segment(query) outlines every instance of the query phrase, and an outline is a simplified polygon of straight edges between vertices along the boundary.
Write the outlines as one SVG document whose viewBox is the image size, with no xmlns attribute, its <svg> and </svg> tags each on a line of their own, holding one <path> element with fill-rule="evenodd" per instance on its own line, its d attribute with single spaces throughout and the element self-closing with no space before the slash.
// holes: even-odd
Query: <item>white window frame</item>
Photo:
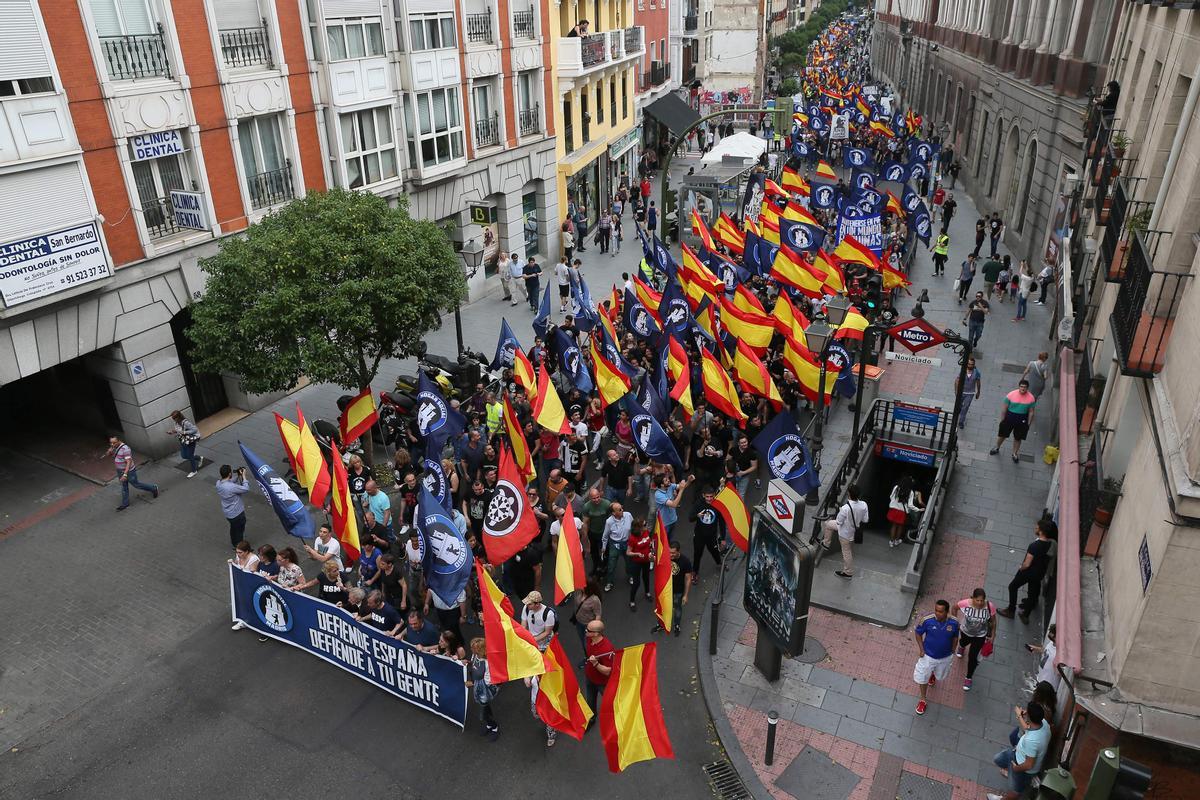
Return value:
<svg viewBox="0 0 1200 800">
<path fill-rule="evenodd" d="M 434 169 L 465 158 L 464 116 L 461 97 L 458 87 L 445 87 L 422 92 L 413 92 L 405 95 L 404 104 L 405 121 L 408 137 L 408 152 L 411 165 L 419 169 Z M 446 126 L 440 129 L 436 125 L 435 104 L 440 100 L 445 114 Z M 434 157 L 432 161 L 426 161 L 424 154 L 424 144 L 432 140 Z M 422 100 L 424 100 L 429 124 L 429 132 L 422 131 Z M 437 139 L 445 138 L 447 155 L 439 157 Z"/>
<path fill-rule="evenodd" d="M 384 39 L 382 16 L 364 16 L 362 17 L 348 17 L 325 20 L 325 47 L 329 62 L 364 59 L 386 55 L 386 43 Z M 351 47 L 357 36 L 361 36 L 362 50 L 361 54 L 351 53 Z M 373 42 L 369 32 L 372 26 L 378 30 L 378 43 Z M 372 44 L 378 44 L 378 52 L 373 51 Z M 340 47 L 340 54 L 335 52 Z"/>
<path fill-rule="evenodd" d="M 393 114 L 391 104 L 340 113 L 338 119 L 344 177 L 343 185 L 348 189 L 360 189 L 376 185 L 397 178 L 399 168 L 399 153 L 397 149 Z M 372 162 L 373 155 L 379 172 L 378 180 L 370 180 L 369 166 Z M 351 177 L 350 164 L 356 164 L 360 181 L 356 186 Z M 367 131 L 364 123 L 369 120 L 371 126 L 369 132 L 373 137 L 373 144 L 369 145 L 365 138 Z M 388 160 L 389 152 L 391 161 L 389 169 Z M 348 121 L 350 125 L 349 132 L 346 127 Z"/>
<path fill-rule="evenodd" d="M 57 90 L 53 76 L 48 75 L 38 75 L 15 79 L 0 80 L 0 87 L 8 86 L 8 92 L 0 91 L 0 101 L 17 97 L 27 97 L 42 94 L 55 94 Z M 33 81 L 49 81 L 49 88 L 36 88 L 32 89 L 28 86 L 21 85 Z"/>
<path fill-rule="evenodd" d="M 445 49 L 456 49 L 458 45 L 458 33 L 454 14 L 450 12 L 427 14 L 413 14 L 409 16 L 408 34 L 409 52 L 420 52 Z M 448 43 L 444 40 L 448 30 L 453 40 Z M 436 43 L 430 44 L 436 38 Z"/>
<path fill-rule="evenodd" d="M 286 178 L 291 185 L 293 196 L 295 191 L 294 178 L 290 169 L 290 154 L 285 135 L 286 123 L 281 113 L 275 112 L 238 119 L 238 155 L 242 162 L 247 195 L 253 209 L 258 210 L 269 207 L 271 204 L 255 206 L 252 179 L 269 172 L 287 170 Z M 264 135 L 273 135 L 280 161 L 279 165 L 273 169 L 267 170 L 264 157 L 263 139 Z M 245 150 L 248 143 L 253 159 L 252 163 L 246 163 Z M 274 123 L 271 131 L 270 121 Z"/>
</svg>

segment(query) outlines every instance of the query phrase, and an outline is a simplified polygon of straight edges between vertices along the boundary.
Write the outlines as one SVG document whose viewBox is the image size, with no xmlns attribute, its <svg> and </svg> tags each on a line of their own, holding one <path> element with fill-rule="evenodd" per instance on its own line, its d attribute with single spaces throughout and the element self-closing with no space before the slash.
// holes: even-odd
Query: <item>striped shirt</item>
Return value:
<svg viewBox="0 0 1200 800">
<path fill-rule="evenodd" d="M 1008 393 L 1005 400 L 1008 412 L 1016 415 L 1027 416 L 1037 401 L 1037 397 L 1027 390 L 1023 391 L 1018 388 Z"/>
</svg>

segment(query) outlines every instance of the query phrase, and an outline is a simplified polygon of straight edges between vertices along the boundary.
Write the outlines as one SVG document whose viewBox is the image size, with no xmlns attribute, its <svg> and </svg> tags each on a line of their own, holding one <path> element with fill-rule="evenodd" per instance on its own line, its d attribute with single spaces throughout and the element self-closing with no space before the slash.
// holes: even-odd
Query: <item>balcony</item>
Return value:
<svg viewBox="0 0 1200 800">
<path fill-rule="evenodd" d="M 465 15 L 466 29 L 466 36 L 468 43 L 483 43 L 490 44 L 494 42 L 492 23 L 492 15 L 490 10 L 480 13 L 470 13 Z"/>
<path fill-rule="evenodd" d="M 651 69 L 644 74 L 643 79 L 643 87 L 657 87 L 663 85 L 670 78 L 670 68 L 668 63 L 657 61 L 651 62 Z"/>
<path fill-rule="evenodd" d="M 574 128 L 572 124 L 568 123 L 564 127 L 563 134 L 566 154 L 570 154 L 574 152 L 575 148 L 574 139 Z"/>
<path fill-rule="evenodd" d="M 261 27 L 224 29 L 218 31 L 222 60 L 226 67 L 236 68 L 261 65 L 273 68 L 273 59 L 265 18 Z"/>
<path fill-rule="evenodd" d="M 517 39 L 534 39 L 536 34 L 534 10 L 532 6 L 527 9 L 512 12 L 513 36 Z"/>
<path fill-rule="evenodd" d="M 533 135 L 539 133 L 541 129 L 540 118 L 540 104 L 535 103 L 530 109 L 523 109 L 518 112 L 518 127 L 519 135 L 523 137 Z"/>
<path fill-rule="evenodd" d="M 688 33 L 695 33 L 698 28 L 698 15 L 694 13 L 684 15 L 684 31 Z"/>
<path fill-rule="evenodd" d="M 500 143 L 499 112 L 495 112 L 491 117 L 477 120 L 475 124 L 475 144 L 477 149 L 486 147 L 495 146 Z"/>
<path fill-rule="evenodd" d="M 1145 378 L 1152 377 L 1162 369 L 1174 321 L 1190 274 L 1156 271 L 1153 267 L 1153 260 L 1162 231 L 1131 232 L 1125 272 L 1110 319 L 1121 369 L 1124 375 Z"/>
<path fill-rule="evenodd" d="M 171 78 L 171 68 L 165 45 L 162 25 L 157 25 L 157 32 L 149 34 L 100 37 L 99 42 L 108 75 L 113 80 L 128 80 L 151 77 Z"/>
<path fill-rule="evenodd" d="M 141 209 L 149 238 L 155 240 L 171 237 L 189 230 L 177 224 L 170 197 L 160 197 L 143 204 Z"/>
<path fill-rule="evenodd" d="M 248 191 L 253 209 L 258 210 L 266 208 L 294 199 L 294 188 L 290 160 L 286 160 L 283 168 L 248 176 Z"/>
<path fill-rule="evenodd" d="M 558 37 L 558 46 L 559 79 L 568 80 L 583 77 L 606 67 L 636 58 L 643 54 L 643 27 L 628 28 L 592 34 L 582 37 Z"/>
</svg>

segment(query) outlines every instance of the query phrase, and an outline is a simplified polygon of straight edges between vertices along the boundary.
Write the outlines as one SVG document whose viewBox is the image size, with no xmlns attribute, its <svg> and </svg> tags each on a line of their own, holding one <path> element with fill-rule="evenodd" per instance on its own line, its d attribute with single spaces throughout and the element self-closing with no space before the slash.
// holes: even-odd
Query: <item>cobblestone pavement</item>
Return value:
<svg viewBox="0 0 1200 800">
<path fill-rule="evenodd" d="M 923 717 L 914 714 L 918 692 L 911 676 L 917 653 L 911 630 L 893 630 L 814 607 L 806 633 L 828 651 L 820 664 L 785 661 L 779 682 L 767 682 L 753 665 L 756 627 L 742 609 L 740 575 L 727 590 L 711 674 L 718 697 L 708 697 L 711 706 L 725 712 L 729 727 L 717 725 L 736 765 L 759 796 L 803 800 L 876 800 L 905 797 L 981 798 L 986 790 L 1005 788 L 991 757 L 1005 747 L 1014 722 L 1012 706 L 1026 699 L 1025 683 L 1037 665 L 1021 645 L 1040 638 L 1040 628 L 1000 617 L 995 653 L 980 663 L 970 692 L 962 690 L 966 660 L 956 660 L 950 677 L 929 690 L 929 708 Z M 1054 423 L 1053 390 L 1048 389 L 1018 463 L 1012 463 L 1009 442 L 998 456 L 989 456 L 1004 394 L 1013 389 L 1026 364 L 1050 346 L 1050 308 L 1030 303 L 1026 322 L 1014 322 L 1015 304 L 991 299 L 992 310 L 975 357 L 983 378 L 983 395 L 970 410 L 959 443 L 959 459 L 915 609 L 914 620 L 931 611 L 937 598 L 955 602 L 982 585 L 999 608 L 1006 606 L 1007 584 L 1023 556 L 1046 496 L 1051 470 L 1040 461 Z M 959 264 L 973 248 L 976 209 L 965 193 L 957 192 L 958 213 L 951 222 L 951 256 L 945 277 L 933 278 L 929 253 L 921 246 L 911 271 L 913 299 L 928 287 L 927 320 L 965 334 L 963 311 L 952 288 Z M 879 395 L 952 408 L 957 359 L 947 357 L 940 367 L 887 363 Z M 827 427 L 824 470 L 836 469 L 849 440 L 852 416 L 844 405 L 834 409 Z M 803 797 L 786 792 L 788 766 L 801 758 L 808 778 Z M 764 765 L 767 713 L 773 709 L 780 715 L 773 764 Z M 907 297 L 896 304 L 904 320 L 915 300 Z M 809 760 L 812 751 L 829 756 L 825 761 Z"/>
</svg>

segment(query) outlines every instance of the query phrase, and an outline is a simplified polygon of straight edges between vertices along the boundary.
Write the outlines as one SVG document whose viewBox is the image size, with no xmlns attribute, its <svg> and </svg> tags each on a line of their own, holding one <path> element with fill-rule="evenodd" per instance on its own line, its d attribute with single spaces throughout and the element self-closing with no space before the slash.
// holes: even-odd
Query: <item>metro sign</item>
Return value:
<svg viewBox="0 0 1200 800">
<path fill-rule="evenodd" d="M 946 341 L 945 336 L 931 324 L 922 318 L 913 318 L 892 328 L 887 332 L 890 336 L 914 353 L 940 345 Z"/>
</svg>

